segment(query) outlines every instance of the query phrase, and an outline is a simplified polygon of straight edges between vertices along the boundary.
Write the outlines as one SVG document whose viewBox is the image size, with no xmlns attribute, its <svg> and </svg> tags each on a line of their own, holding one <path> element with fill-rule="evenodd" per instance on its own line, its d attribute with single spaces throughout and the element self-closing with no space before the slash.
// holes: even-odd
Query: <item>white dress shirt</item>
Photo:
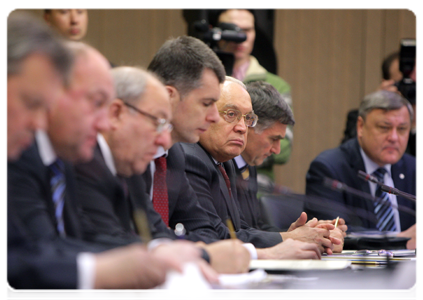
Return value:
<svg viewBox="0 0 423 300">
<path fill-rule="evenodd" d="M 76 260 L 77 264 L 77 289 L 91 289 L 94 287 L 95 273 L 95 262 L 96 264 L 95 256 L 91 253 L 86 252 L 82 252 L 77 254 Z M 57 155 L 46 132 L 39 129 L 35 134 L 35 139 L 37 143 L 37 147 L 42 161 L 45 166 L 49 166 L 57 159 Z"/>
</svg>

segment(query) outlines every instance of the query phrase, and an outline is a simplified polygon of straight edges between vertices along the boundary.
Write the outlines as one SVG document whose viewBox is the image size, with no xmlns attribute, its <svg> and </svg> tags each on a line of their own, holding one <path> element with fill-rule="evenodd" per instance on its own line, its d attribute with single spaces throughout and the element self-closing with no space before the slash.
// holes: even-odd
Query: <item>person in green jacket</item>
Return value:
<svg viewBox="0 0 423 300">
<path fill-rule="evenodd" d="M 257 81 L 261 81 L 268 82 L 277 89 L 287 103 L 292 107 L 291 89 L 289 84 L 284 80 L 278 76 L 269 72 L 263 67 L 259 63 L 255 57 L 251 55 L 255 39 L 254 15 L 252 11 L 243 9 L 241 10 L 229 9 L 231 10 L 225 10 L 218 16 L 218 22 L 232 23 L 236 25 L 246 33 L 247 39 L 242 43 L 238 44 L 234 42 L 224 41 L 219 41 L 219 48 L 223 51 L 233 53 L 235 57 L 232 76 L 246 83 Z M 292 127 L 288 126 L 285 139 L 281 140 L 281 150 L 279 154 L 269 156 L 257 169 L 258 173 L 268 176 L 274 182 L 274 173 L 273 168 L 274 164 L 285 164 L 290 159 L 293 136 Z"/>
</svg>

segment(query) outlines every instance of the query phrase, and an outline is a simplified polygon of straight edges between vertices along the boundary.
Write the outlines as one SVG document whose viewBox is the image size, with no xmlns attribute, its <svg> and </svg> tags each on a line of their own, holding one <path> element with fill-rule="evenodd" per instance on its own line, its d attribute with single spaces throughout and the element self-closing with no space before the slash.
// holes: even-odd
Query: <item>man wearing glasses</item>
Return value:
<svg viewBox="0 0 423 300">
<path fill-rule="evenodd" d="M 241 154 L 247 143 L 248 128 L 256 125 L 258 119 L 252 109 L 251 99 L 244 84 L 238 80 L 231 77 L 227 77 L 221 88 L 221 94 L 217 106 L 220 117 L 218 121 L 210 126 L 209 130 L 202 134 L 198 144 L 182 144 L 185 155 L 185 168 L 190 184 L 196 193 L 200 205 L 208 211 L 210 219 L 215 223 L 226 223 L 228 219 L 232 221 L 236 236 L 239 240 L 255 245 L 251 257 L 262 259 L 283 259 L 320 258 L 320 252 L 333 247 L 328 230 L 334 225 L 324 226 L 311 232 L 308 228 L 297 230 L 310 235 L 307 240 L 315 243 L 303 242 L 286 237 L 282 244 L 283 236 L 278 232 L 267 232 L 255 229 L 249 226 L 245 221 L 237 203 L 237 194 L 234 177 L 235 170 L 231 159 Z"/>
<path fill-rule="evenodd" d="M 122 238 L 129 241 L 137 241 L 139 234 L 133 216 L 137 208 L 148 210 L 143 201 L 138 200 L 144 196 L 142 186 L 133 190 L 128 178 L 143 173 L 157 151 L 159 146 L 166 148 L 170 147 L 172 126 L 169 122 L 171 118 L 171 110 L 167 92 L 163 85 L 152 75 L 140 69 L 131 67 L 119 67 L 111 70 L 117 95 L 109 107 L 108 116 L 111 126 L 110 130 L 105 131 L 97 135 L 97 145 L 94 152 L 94 159 L 88 162 L 75 165 L 78 183 L 78 197 L 81 201 L 81 206 L 93 224 L 96 234 L 103 234 Z M 169 233 L 166 227 L 155 224 L 152 229 L 152 238 L 169 237 Z"/>
</svg>

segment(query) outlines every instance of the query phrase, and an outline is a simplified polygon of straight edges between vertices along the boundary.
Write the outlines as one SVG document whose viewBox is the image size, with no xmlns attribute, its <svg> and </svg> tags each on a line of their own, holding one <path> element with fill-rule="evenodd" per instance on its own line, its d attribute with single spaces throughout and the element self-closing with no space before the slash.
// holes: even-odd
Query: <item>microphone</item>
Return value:
<svg viewBox="0 0 423 300">
<path fill-rule="evenodd" d="M 379 181 L 376 177 L 368 174 L 360 170 L 358 172 L 358 177 L 366 181 L 370 181 L 377 184 L 381 186 L 381 190 L 387 193 L 392 194 L 397 196 L 401 196 L 405 198 L 414 202 L 416 202 L 416 196 L 403 192 L 393 187 L 391 187 L 380 182 Z"/>
<path fill-rule="evenodd" d="M 348 219 L 351 224 L 356 223 L 360 223 L 360 218 L 368 220 L 372 223 L 376 222 L 373 212 L 370 212 L 363 208 L 350 206 L 336 201 L 318 196 L 294 193 L 291 189 L 285 186 L 277 184 L 265 176 L 259 176 L 258 174 L 257 179 L 258 188 L 263 197 L 278 197 L 282 196 L 291 201 L 297 201 L 303 203 L 303 205 L 308 204 L 312 205 L 316 210 L 327 210 L 328 206 L 334 212 L 335 216 L 327 216 L 326 219 L 334 219 L 338 215 L 343 217 L 347 221 Z M 239 184 L 241 188 L 247 189 L 246 183 L 242 180 L 237 181 L 237 187 Z M 293 207 L 297 207 L 295 203 Z"/>
<path fill-rule="evenodd" d="M 338 181 L 327 177 L 325 177 L 324 181 L 324 185 L 331 188 L 335 190 L 344 191 L 355 195 L 371 201 L 376 202 L 385 206 L 388 206 L 405 212 L 411 215 L 416 216 L 415 211 L 407 207 L 400 205 L 395 205 L 391 203 L 381 202 L 381 200 L 376 198 L 369 194 L 355 189 L 348 186 L 344 183 Z"/>
</svg>

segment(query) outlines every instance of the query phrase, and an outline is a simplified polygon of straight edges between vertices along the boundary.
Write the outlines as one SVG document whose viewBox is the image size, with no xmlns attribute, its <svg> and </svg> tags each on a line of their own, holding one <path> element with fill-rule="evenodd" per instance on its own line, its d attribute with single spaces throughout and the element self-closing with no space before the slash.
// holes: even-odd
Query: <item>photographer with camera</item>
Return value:
<svg viewBox="0 0 423 300">
<path fill-rule="evenodd" d="M 257 81 L 262 81 L 267 82 L 274 86 L 283 97 L 286 102 L 292 107 L 291 90 L 290 85 L 284 80 L 278 76 L 267 71 L 264 67 L 260 65 L 257 59 L 251 55 L 256 37 L 254 12 L 251 10 L 237 9 L 223 10 L 218 13 L 217 23 L 217 27 L 228 26 L 227 24 L 233 24 L 240 28 L 242 32 L 247 36 L 244 42 L 235 42 L 228 40 L 221 40 L 217 42 L 219 50 L 233 54 L 234 59 L 232 76 L 246 83 Z M 259 174 L 266 175 L 270 180 L 274 181 L 273 164 L 284 164 L 290 159 L 293 135 L 291 126 L 288 126 L 286 133 L 286 138 L 281 140 L 281 150 L 279 155 L 274 154 L 268 157 L 258 169 Z"/>
<path fill-rule="evenodd" d="M 382 66 L 382 70 L 383 80 L 378 89 L 379 90 L 386 90 L 399 93 L 405 97 L 412 105 L 414 112 L 414 116 L 410 132 L 410 135 L 406 151 L 406 152 L 416 157 L 416 71 L 415 66 L 416 44 L 415 39 L 402 39 L 400 50 L 399 52 L 394 52 L 384 59 Z"/>
<path fill-rule="evenodd" d="M 411 104 L 414 112 L 407 148 L 405 152 L 416 157 L 416 100 L 415 96 L 416 90 L 416 80 L 415 59 L 416 43 L 415 39 L 402 39 L 401 42 L 400 51 L 393 52 L 384 59 L 382 63 L 382 81 L 376 90 L 384 90 L 397 93 L 405 97 Z M 358 115 L 358 109 L 354 109 L 348 112 L 346 127 L 344 131 L 344 136 L 341 144 L 356 136 L 356 122 Z"/>
</svg>

